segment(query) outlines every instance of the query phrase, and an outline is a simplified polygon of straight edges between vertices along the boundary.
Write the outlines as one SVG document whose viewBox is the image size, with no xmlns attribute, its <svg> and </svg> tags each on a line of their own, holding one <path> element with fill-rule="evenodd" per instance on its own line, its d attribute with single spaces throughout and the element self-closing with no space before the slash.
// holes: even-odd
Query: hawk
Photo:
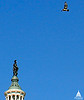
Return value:
<svg viewBox="0 0 84 100">
<path fill-rule="evenodd" d="M 60 10 L 63 11 L 69 11 L 69 9 L 67 9 L 68 7 L 67 3 L 65 1 L 64 5 L 64 9 Z"/>
</svg>

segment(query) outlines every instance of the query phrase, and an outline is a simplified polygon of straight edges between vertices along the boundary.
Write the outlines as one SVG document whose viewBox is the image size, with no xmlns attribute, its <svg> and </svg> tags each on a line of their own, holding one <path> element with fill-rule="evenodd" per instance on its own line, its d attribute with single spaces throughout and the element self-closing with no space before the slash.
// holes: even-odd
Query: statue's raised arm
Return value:
<svg viewBox="0 0 84 100">
<path fill-rule="evenodd" d="M 13 76 L 17 76 L 18 72 L 17 61 L 15 59 L 13 66 Z"/>
</svg>

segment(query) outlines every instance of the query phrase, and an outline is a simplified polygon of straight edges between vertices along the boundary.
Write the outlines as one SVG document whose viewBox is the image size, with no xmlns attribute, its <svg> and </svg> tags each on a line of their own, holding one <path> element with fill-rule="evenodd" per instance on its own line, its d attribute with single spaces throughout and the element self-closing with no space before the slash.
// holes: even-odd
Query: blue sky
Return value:
<svg viewBox="0 0 84 100">
<path fill-rule="evenodd" d="M 61 9 L 63 9 L 65 0 L 11 0 L 1 0 L 0 3 L 0 70 L 0 80 L 1 78 L 0 85 L 0 98 L 1 100 L 5 100 L 4 93 L 8 88 L 11 85 L 12 71 L 14 60 L 17 59 L 17 64 L 19 68 L 18 76 L 19 80 L 19 84 L 26 93 L 25 100 L 68 100 L 73 100 L 78 90 L 80 91 L 83 97 L 84 97 L 84 8 L 84 1 L 82 0 L 67 0 L 68 6 L 70 10 L 69 12 L 61 12 Z"/>
</svg>

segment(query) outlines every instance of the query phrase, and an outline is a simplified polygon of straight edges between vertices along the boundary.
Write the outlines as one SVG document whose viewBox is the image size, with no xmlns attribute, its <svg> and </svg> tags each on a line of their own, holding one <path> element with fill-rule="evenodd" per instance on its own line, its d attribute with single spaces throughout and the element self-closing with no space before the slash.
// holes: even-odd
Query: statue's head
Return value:
<svg viewBox="0 0 84 100">
<path fill-rule="evenodd" d="M 15 63 L 17 63 L 17 60 L 14 60 Z"/>
</svg>

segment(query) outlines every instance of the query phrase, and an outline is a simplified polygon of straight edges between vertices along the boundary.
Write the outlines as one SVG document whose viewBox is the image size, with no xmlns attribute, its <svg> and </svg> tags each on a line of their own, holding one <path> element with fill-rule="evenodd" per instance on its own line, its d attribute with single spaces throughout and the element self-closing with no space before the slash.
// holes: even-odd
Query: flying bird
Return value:
<svg viewBox="0 0 84 100">
<path fill-rule="evenodd" d="M 64 5 L 64 9 L 60 10 L 63 11 L 69 11 L 69 9 L 67 9 L 68 7 L 67 3 L 65 1 Z"/>
</svg>

